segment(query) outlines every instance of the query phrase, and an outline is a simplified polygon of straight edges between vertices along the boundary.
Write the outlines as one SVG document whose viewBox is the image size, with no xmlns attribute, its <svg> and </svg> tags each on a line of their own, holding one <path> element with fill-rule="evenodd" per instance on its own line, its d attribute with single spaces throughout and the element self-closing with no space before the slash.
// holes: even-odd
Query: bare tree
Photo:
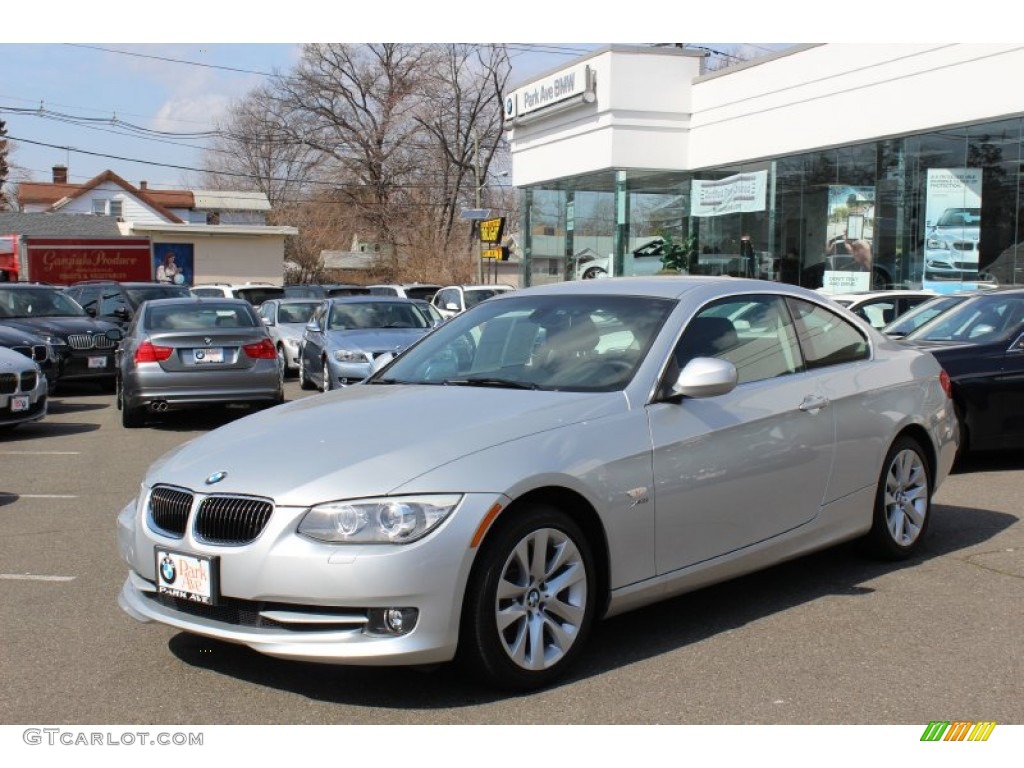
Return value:
<svg viewBox="0 0 1024 768">
<path fill-rule="evenodd" d="M 215 189 L 243 189 L 264 192 L 273 210 L 279 211 L 304 199 L 322 161 L 321 155 L 306 144 L 293 138 L 278 121 L 276 111 L 276 97 L 272 89 L 265 85 L 255 89 L 231 108 L 226 119 L 218 127 L 220 136 L 205 153 L 203 183 Z"/>
</svg>

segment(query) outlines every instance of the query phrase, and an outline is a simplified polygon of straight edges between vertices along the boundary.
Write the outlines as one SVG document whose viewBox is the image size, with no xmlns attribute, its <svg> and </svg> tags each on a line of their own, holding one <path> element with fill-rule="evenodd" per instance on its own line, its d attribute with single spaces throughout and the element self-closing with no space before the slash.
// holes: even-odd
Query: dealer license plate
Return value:
<svg viewBox="0 0 1024 768">
<path fill-rule="evenodd" d="M 193 349 L 193 359 L 196 364 L 222 363 L 224 359 L 223 348 L 203 348 L 203 349 Z"/>
<path fill-rule="evenodd" d="M 217 604 L 217 558 L 185 554 L 155 547 L 157 583 L 158 592 L 194 602 L 212 605 Z"/>
<path fill-rule="evenodd" d="M 29 410 L 30 406 L 30 398 L 27 396 L 16 396 L 11 398 L 10 403 L 11 412 L 21 412 Z"/>
<path fill-rule="evenodd" d="M 92 369 L 99 368 L 106 368 L 108 363 L 108 358 L 105 356 L 93 356 L 88 358 L 88 368 Z"/>
</svg>

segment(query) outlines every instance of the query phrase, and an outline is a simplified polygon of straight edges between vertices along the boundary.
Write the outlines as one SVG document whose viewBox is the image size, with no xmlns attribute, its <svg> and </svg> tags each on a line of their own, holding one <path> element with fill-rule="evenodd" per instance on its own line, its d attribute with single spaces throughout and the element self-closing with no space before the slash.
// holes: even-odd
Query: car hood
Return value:
<svg viewBox="0 0 1024 768">
<path fill-rule="evenodd" d="M 346 389 L 312 396 L 240 419 L 179 447 L 154 464 L 147 475 L 146 484 L 165 483 L 207 492 L 234 493 L 271 497 L 280 505 L 304 506 L 334 499 L 378 495 L 394 491 L 433 469 L 505 442 L 621 411 L 628 407 L 622 393 L 566 393 L 435 385 L 357 385 Z M 205 482 L 217 472 L 227 473 L 215 486 Z M 442 490 L 467 490 L 474 478 L 467 478 L 467 488 Z"/>
<path fill-rule="evenodd" d="M 14 318 L 4 319 L 4 325 L 39 335 L 46 334 L 62 336 L 70 334 L 87 334 L 104 333 L 109 330 L 117 328 L 116 324 L 97 320 L 87 317 L 38 317 L 36 318 Z"/>
<path fill-rule="evenodd" d="M 382 328 L 376 329 L 337 331 L 329 331 L 327 335 L 330 347 L 336 349 L 358 349 L 368 351 L 400 351 L 430 331 L 430 328 L 415 329 L 405 328 Z"/>
<path fill-rule="evenodd" d="M 5 319 L 4 325 L 0 325 L 0 346 L 6 347 L 20 345 L 31 345 L 44 343 L 44 339 L 36 332 L 10 326 Z"/>
</svg>

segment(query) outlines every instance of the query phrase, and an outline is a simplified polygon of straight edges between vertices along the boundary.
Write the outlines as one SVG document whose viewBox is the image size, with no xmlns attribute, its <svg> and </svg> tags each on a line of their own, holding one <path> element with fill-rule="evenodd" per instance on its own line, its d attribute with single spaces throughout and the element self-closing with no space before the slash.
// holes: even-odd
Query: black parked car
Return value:
<svg viewBox="0 0 1024 768">
<path fill-rule="evenodd" d="M 54 365 L 47 374 L 53 388 L 62 383 L 77 381 L 97 382 L 113 388 L 115 379 L 114 352 L 123 334 L 116 324 L 91 318 L 84 309 L 58 287 L 32 283 L 0 283 L 0 324 L 23 332 L 40 336 L 53 348 Z"/>
<path fill-rule="evenodd" d="M 65 293 L 73 298 L 90 316 L 115 323 L 125 331 L 143 301 L 161 298 L 171 298 L 188 297 L 192 295 L 188 287 L 181 285 L 151 282 L 82 281 L 63 289 Z"/>
<path fill-rule="evenodd" d="M 55 359 L 53 349 L 46 338 L 17 328 L 0 325 L 0 347 L 4 347 L 20 353 L 36 362 L 47 377 L 51 393 L 55 385 Z"/>
<path fill-rule="evenodd" d="M 1024 448 L 1024 287 L 991 290 L 966 298 L 957 306 L 904 337 L 903 342 L 929 351 L 936 357 L 949 376 L 953 387 L 953 395 L 961 427 L 961 454 L 968 450 Z"/>
</svg>

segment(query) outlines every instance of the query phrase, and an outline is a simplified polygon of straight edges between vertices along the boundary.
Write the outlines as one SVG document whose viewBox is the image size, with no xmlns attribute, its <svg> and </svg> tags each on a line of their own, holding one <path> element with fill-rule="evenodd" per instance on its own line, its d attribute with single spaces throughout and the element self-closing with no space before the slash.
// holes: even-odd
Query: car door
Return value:
<svg viewBox="0 0 1024 768">
<path fill-rule="evenodd" d="M 834 415 L 820 391 L 816 375 L 805 371 L 794 325 L 784 300 L 770 294 L 752 294 L 716 301 L 704 307 L 688 324 L 675 349 L 666 374 L 671 381 L 693 357 L 720 357 L 736 364 L 739 384 L 726 395 L 655 402 L 648 409 L 653 448 L 657 572 L 664 574 L 765 541 L 807 523 L 818 514 L 827 487 L 834 454 Z M 749 318 L 737 329 L 730 316 Z"/>
</svg>

